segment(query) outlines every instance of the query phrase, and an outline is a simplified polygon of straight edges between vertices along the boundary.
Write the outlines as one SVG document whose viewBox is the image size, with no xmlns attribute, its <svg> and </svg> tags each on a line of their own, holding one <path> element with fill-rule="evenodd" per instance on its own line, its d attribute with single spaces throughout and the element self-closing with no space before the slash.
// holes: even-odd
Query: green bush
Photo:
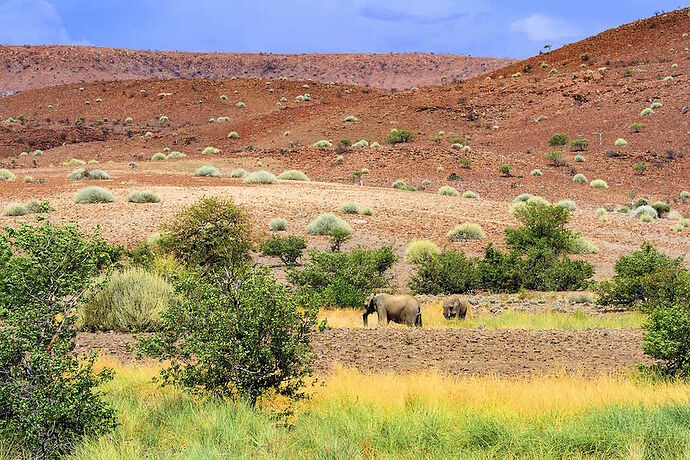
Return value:
<svg viewBox="0 0 690 460">
<path fill-rule="evenodd" d="M 574 161 L 577 163 L 584 163 L 585 161 L 585 157 L 579 154 L 574 157 Z"/>
<path fill-rule="evenodd" d="M 330 236 L 335 231 L 344 231 L 349 234 L 352 230 L 349 224 L 340 218 L 330 213 L 319 214 L 315 219 L 314 218 L 306 228 L 306 232 L 311 235 L 324 236 Z"/>
<path fill-rule="evenodd" d="M 438 295 L 443 294 L 460 294 L 470 292 L 479 287 L 480 280 L 477 260 L 466 256 L 463 252 L 451 249 L 443 251 L 437 254 L 425 255 L 415 262 L 417 272 L 409 282 L 410 289 L 416 294 Z"/>
<path fill-rule="evenodd" d="M 361 211 L 362 214 L 366 216 L 371 216 L 372 214 L 372 209 L 369 207 L 364 207 Z"/>
<path fill-rule="evenodd" d="M 588 145 L 588 141 L 587 140 L 582 138 L 577 138 L 579 139 L 574 139 L 570 141 L 570 146 L 572 150 L 577 151 L 582 151 L 586 150 Z"/>
<path fill-rule="evenodd" d="M 228 398 L 245 401 L 253 406 L 266 393 L 295 399 L 302 397 L 306 378 L 311 374 L 314 355 L 311 346 L 311 336 L 316 326 L 316 310 L 307 296 L 290 291 L 274 279 L 266 269 L 250 269 L 238 284 L 234 278 L 229 278 L 218 284 L 211 284 L 201 276 L 194 275 L 185 277 L 175 284 L 175 296 L 180 300 L 173 303 L 162 313 L 160 331 L 139 341 L 142 352 L 165 363 L 160 375 L 161 384 L 170 384 L 184 388 L 193 393 L 207 394 L 219 398 Z"/>
<path fill-rule="evenodd" d="M 157 152 L 151 157 L 151 161 L 163 161 L 167 159 L 167 155 L 161 152 Z"/>
<path fill-rule="evenodd" d="M 242 168 L 236 168 L 238 169 L 233 169 L 230 174 L 230 177 L 233 178 L 242 178 L 246 176 L 247 175 L 247 171 Z"/>
<path fill-rule="evenodd" d="M 253 184 L 274 184 L 277 180 L 276 176 L 267 171 L 261 170 L 250 173 L 243 179 L 244 183 Z"/>
<path fill-rule="evenodd" d="M 415 139 L 415 134 L 411 131 L 402 129 L 398 129 L 391 132 L 386 138 L 386 142 L 393 145 L 401 143 L 408 143 Z"/>
<path fill-rule="evenodd" d="M 651 205 L 653 209 L 654 208 L 657 212 L 659 218 L 663 217 L 663 215 L 669 212 L 670 212 L 670 206 L 666 203 L 662 201 L 657 201 Z"/>
<path fill-rule="evenodd" d="M 618 138 L 614 143 L 614 146 L 620 148 L 625 148 L 627 145 L 628 144 L 626 140 L 622 138 Z"/>
<path fill-rule="evenodd" d="M 562 166 L 566 163 L 563 159 L 564 153 L 558 150 L 555 150 L 546 155 L 546 159 L 551 162 L 552 165 L 557 167 Z"/>
<path fill-rule="evenodd" d="M 340 208 L 341 212 L 342 212 L 346 214 L 358 214 L 359 212 L 359 208 L 357 204 L 355 203 L 344 203 Z"/>
<path fill-rule="evenodd" d="M 203 165 L 195 170 L 195 176 L 200 177 L 220 177 L 220 171 L 216 167 L 209 165 Z"/>
<path fill-rule="evenodd" d="M 316 295 L 319 306 L 327 308 L 345 307 L 362 308 L 367 297 L 377 290 L 389 287 L 389 281 L 386 273 L 397 260 L 392 250 L 388 245 L 374 250 L 362 247 L 358 247 L 349 252 L 311 251 L 309 255 L 309 259 L 303 268 L 291 270 L 288 277 L 290 281 L 299 287 L 312 290 Z"/>
<path fill-rule="evenodd" d="M 233 274 L 242 273 L 250 260 L 250 252 L 253 247 L 249 219 L 244 210 L 236 205 L 232 199 L 221 199 L 214 197 L 203 197 L 194 204 L 177 213 L 172 221 L 162 226 L 162 236 L 159 244 L 163 251 L 173 256 L 188 267 L 196 268 L 205 274 Z"/>
<path fill-rule="evenodd" d="M 220 153 L 220 150 L 216 148 L 211 146 L 208 146 L 203 149 L 202 154 L 207 155 L 212 154 L 216 154 Z"/>
<path fill-rule="evenodd" d="M 463 192 L 462 197 L 466 199 L 479 200 L 480 198 L 478 194 L 470 190 L 466 190 L 468 191 Z"/>
<path fill-rule="evenodd" d="M 577 207 L 576 203 L 572 200 L 568 199 L 564 199 L 555 204 L 557 205 L 556 206 L 565 208 L 572 212 L 576 211 Z"/>
<path fill-rule="evenodd" d="M 438 190 L 439 195 L 446 196 L 459 196 L 459 194 L 458 190 L 452 187 L 448 186 L 443 186 Z"/>
<path fill-rule="evenodd" d="M 400 179 L 397 179 L 392 185 L 392 187 L 398 190 L 409 191 L 416 191 L 416 187 L 407 184 L 404 180 Z"/>
<path fill-rule="evenodd" d="M 538 169 L 535 169 L 531 171 L 530 174 L 532 176 L 540 177 L 544 175 L 543 174 L 542 171 Z"/>
<path fill-rule="evenodd" d="M 152 192 L 148 191 L 139 191 L 129 194 L 128 201 L 132 203 L 159 203 L 160 201 L 159 196 Z"/>
<path fill-rule="evenodd" d="M 501 165 L 499 169 L 500 174 L 505 177 L 511 177 L 511 171 L 512 167 L 509 165 L 504 165 Z"/>
<path fill-rule="evenodd" d="M 98 387 L 112 375 L 107 368 L 94 374 L 95 354 L 80 356 L 76 353 L 74 339 L 77 332 L 75 311 L 79 301 L 100 274 L 109 269 L 118 260 L 121 250 L 109 247 L 97 234 L 90 236 L 83 235 L 73 226 L 58 227 L 46 222 L 36 227 L 25 225 L 19 228 L 7 228 L 0 237 L 0 310 L 2 316 L 0 332 L 0 437 L 5 448 L 10 446 L 25 454 L 16 456 L 6 451 L 7 458 L 57 459 L 66 456 L 86 437 L 97 437 L 112 430 L 116 424 L 115 412 L 103 400 Z"/>
<path fill-rule="evenodd" d="M 285 231 L 287 226 L 287 221 L 283 218 L 275 218 L 270 221 L 268 226 L 271 231 Z"/>
<path fill-rule="evenodd" d="M 263 242 L 261 248 L 263 255 L 271 257 L 278 257 L 287 266 L 295 266 L 306 248 L 306 243 L 304 238 L 300 236 L 289 236 L 285 237 L 275 236 Z"/>
<path fill-rule="evenodd" d="M 647 107 L 648 108 L 643 109 L 640 114 L 642 116 L 648 116 L 653 114 L 654 112 L 651 108 Z"/>
<path fill-rule="evenodd" d="M 630 132 L 639 133 L 647 127 L 646 123 L 634 122 L 627 127 L 632 131 Z"/>
<path fill-rule="evenodd" d="M 579 173 L 574 175 L 573 177 L 573 181 L 576 183 L 586 183 L 588 182 L 587 177 L 583 174 Z"/>
<path fill-rule="evenodd" d="M 604 180 L 600 179 L 596 179 L 590 182 L 590 187 L 596 189 L 600 189 L 604 190 L 608 189 L 608 185 Z"/>
<path fill-rule="evenodd" d="M 578 254 L 593 254 L 598 253 L 598 247 L 586 239 L 582 235 L 578 235 L 574 241 L 573 253 Z"/>
<path fill-rule="evenodd" d="M 239 135 L 237 132 L 233 131 L 227 135 L 228 140 L 229 139 L 234 140 L 239 139 Z"/>
<path fill-rule="evenodd" d="M 16 176 L 10 171 L 6 169 L 0 169 L 0 181 L 11 181 L 15 180 Z"/>
<path fill-rule="evenodd" d="M 485 235 L 483 230 L 479 224 L 469 223 L 464 223 L 457 226 L 449 232 L 447 236 L 451 241 L 456 242 L 464 241 L 469 240 L 477 240 L 484 239 Z"/>
<path fill-rule="evenodd" d="M 110 174 L 105 171 L 97 169 L 93 169 L 95 170 L 89 170 L 87 174 L 89 179 L 98 180 L 109 180 L 110 178 Z"/>
<path fill-rule="evenodd" d="M 344 120 L 345 122 L 349 122 L 354 123 L 358 121 L 357 117 L 350 115 L 351 116 L 347 116 Z"/>
<path fill-rule="evenodd" d="M 646 216 L 651 219 L 655 219 L 658 218 L 658 211 L 651 206 L 644 204 L 646 205 L 640 205 L 635 208 L 631 213 L 632 217 L 641 218 L 644 216 Z"/>
<path fill-rule="evenodd" d="M 121 272 L 117 271 L 111 275 L 102 289 L 98 290 L 90 297 L 81 310 L 82 319 L 85 327 L 92 330 L 131 332 L 154 331 L 160 323 L 160 315 L 168 306 L 172 289 L 168 282 L 160 276 L 135 267 L 127 269 Z"/>
<path fill-rule="evenodd" d="M 439 254 L 441 251 L 435 243 L 429 240 L 416 240 L 409 243 L 408 244 L 405 250 L 404 259 L 407 263 L 414 264 L 420 263 L 424 258 Z"/>
<path fill-rule="evenodd" d="M 690 349 L 688 345 L 688 337 L 690 337 L 690 308 L 687 303 L 681 304 L 673 304 L 669 303 L 658 306 L 652 310 L 645 326 L 647 331 L 643 339 L 642 347 L 645 354 L 658 362 L 652 368 L 661 374 L 671 377 L 690 378 Z"/>
<path fill-rule="evenodd" d="M 301 171 L 297 170 L 286 170 L 277 177 L 281 180 L 304 181 L 309 181 L 309 177 Z"/>
<path fill-rule="evenodd" d="M 313 147 L 322 150 L 329 149 L 333 148 L 333 143 L 327 140 L 318 140 L 320 141 L 316 141 L 313 145 Z"/>
<path fill-rule="evenodd" d="M 644 173 L 647 168 L 647 166 L 644 162 L 640 162 L 635 164 L 633 168 L 634 172 L 635 175 L 640 176 L 644 175 Z"/>
<path fill-rule="evenodd" d="M 639 250 L 633 252 L 627 256 L 621 256 L 614 265 L 615 275 L 609 280 L 603 281 L 598 285 L 599 303 L 603 305 L 611 305 L 629 309 L 636 308 L 651 309 L 656 306 L 687 302 L 690 297 L 690 278 L 687 271 L 683 265 L 683 258 L 672 258 L 657 250 L 650 243 L 644 243 Z"/>
<path fill-rule="evenodd" d="M 553 147 L 558 146 L 564 146 L 568 143 L 568 138 L 567 134 L 554 134 L 549 140 L 549 145 Z"/>
<path fill-rule="evenodd" d="M 75 203 L 82 204 L 109 203 L 113 202 L 114 198 L 111 192 L 103 187 L 91 186 L 79 190 L 75 195 L 74 199 Z"/>
<path fill-rule="evenodd" d="M 518 203 L 522 203 L 526 202 L 533 197 L 531 194 L 527 193 L 524 193 L 519 195 L 513 200 L 512 204 Z"/>
<path fill-rule="evenodd" d="M 186 157 L 187 156 L 183 153 L 179 151 L 172 151 L 167 155 L 167 159 L 177 159 Z"/>
</svg>

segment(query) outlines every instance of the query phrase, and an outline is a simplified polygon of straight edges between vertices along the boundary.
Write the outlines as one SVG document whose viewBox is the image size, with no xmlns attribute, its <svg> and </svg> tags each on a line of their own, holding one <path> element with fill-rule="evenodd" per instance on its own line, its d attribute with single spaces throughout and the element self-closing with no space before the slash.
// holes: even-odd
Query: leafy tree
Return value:
<svg viewBox="0 0 690 460">
<path fill-rule="evenodd" d="M 160 244 L 163 249 L 191 268 L 198 268 L 207 275 L 218 275 L 222 279 L 227 279 L 226 274 L 237 275 L 245 269 L 250 259 L 250 252 L 253 247 L 248 215 L 230 199 L 224 200 L 214 197 L 204 197 L 194 204 L 178 213 L 172 221 L 164 226 Z"/>
<path fill-rule="evenodd" d="M 588 145 L 588 141 L 586 139 L 582 138 L 577 138 L 579 139 L 574 139 L 570 142 L 570 146 L 572 150 L 577 151 L 582 151 L 586 150 Z"/>
<path fill-rule="evenodd" d="M 301 288 L 314 290 L 320 307 L 351 307 L 360 308 L 368 296 L 376 290 L 389 287 L 389 280 L 386 273 L 395 262 L 396 257 L 389 245 L 374 250 L 362 247 L 353 248 L 350 252 L 310 251 L 308 262 L 301 268 L 292 270 L 288 276 L 290 281 Z"/>
<path fill-rule="evenodd" d="M 658 360 L 657 364 L 651 367 L 663 375 L 667 375 L 673 377 L 677 376 L 686 379 L 690 378 L 690 338 L 690 307 L 687 303 L 682 305 L 674 304 L 666 304 L 653 309 L 646 324 L 647 332 L 644 337 L 642 347 L 646 355 Z"/>
<path fill-rule="evenodd" d="M 518 253 L 524 253 L 533 248 L 544 248 L 550 250 L 556 257 L 573 252 L 576 235 L 566 228 L 569 219 L 570 211 L 565 207 L 546 205 L 536 202 L 528 202 L 515 209 L 514 215 L 522 225 L 516 228 L 506 228 L 505 232 L 506 238 L 506 244 L 509 249 Z"/>
<path fill-rule="evenodd" d="M 270 256 L 279 257 L 286 266 L 295 266 L 298 260 L 306 247 L 306 243 L 304 238 L 299 236 L 291 236 L 285 237 L 275 236 L 265 241 L 262 245 L 262 253 L 266 256 Z"/>
<path fill-rule="evenodd" d="M 140 339 L 140 349 L 143 354 L 169 362 L 161 371 L 161 382 L 181 387 L 193 393 L 208 394 L 222 398 L 241 399 L 254 406 L 260 397 L 270 392 L 296 399 L 302 397 L 306 379 L 311 375 L 314 356 L 311 346 L 310 335 L 315 328 L 317 311 L 310 297 L 300 292 L 292 292 L 277 282 L 266 269 L 248 269 L 241 280 L 234 278 L 222 283 L 210 284 L 202 273 L 188 275 L 175 283 L 176 299 L 162 315 L 162 327 L 155 335 Z"/>
<path fill-rule="evenodd" d="M 76 310 L 78 303 L 97 275 L 112 266 L 121 256 L 121 248 L 109 247 L 97 232 L 88 238 L 72 226 L 60 227 L 45 223 L 36 226 L 25 225 L 19 228 L 6 228 L 0 238 L 0 356 L 0 437 L 29 452 L 33 458 L 57 458 L 71 451 L 82 437 L 106 433 L 115 427 L 114 411 L 102 401 L 96 386 L 111 376 L 107 370 L 94 374 L 95 353 L 81 361 L 74 350 Z"/>
<path fill-rule="evenodd" d="M 563 159 L 563 152 L 562 152 L 558 150 L 555 150 L 546 155 L 546 159 L 550 161 L 552 165 L 558 167 L 562 166 L 566 163 Z"/>
<path fill-rule="evenodd" d="M 500 166 L 499 171 L 502 176 L 507 177 L 511 177 L 511 166 L 507 165 L 503 164 L 505 165 Z"/>
<path fill-rule="evenodd" d="M 479 287 L 480 278 L 477 260 L 466 256 L 464 252 L 452 249 L 443 251 L 438 254 L 426 254 L 417 263 L 417 272 L 408 285 L 415 294 L 458 294 L 470 292 Z"/>
</svg>

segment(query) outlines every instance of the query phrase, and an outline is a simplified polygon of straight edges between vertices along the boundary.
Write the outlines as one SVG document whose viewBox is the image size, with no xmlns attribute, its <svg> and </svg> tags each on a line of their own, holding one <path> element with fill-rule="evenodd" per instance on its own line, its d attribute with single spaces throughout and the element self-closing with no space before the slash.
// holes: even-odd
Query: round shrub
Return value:
<svg viewBox="0 0 690 460">
<path fill-rule="evenodd" d="M 360 140 L 356 142 L 351 146 L 354 148 L 364 148 L 369 147 L 369 142 L 364 139 L 360 139 Z"/>
<path fill-rule="evenodd" d="M 659 102 L 653 102 L 650 106 L 651 109 L 655 110 L 663 107 L 663 104 Z"/>
<path fill-rule="evenodd" d="M 0 181 L 4 180 L 11 181 L 15 180 L 16 176 L 10 171 L 6 169 L 0 169 Z"/>
<path fill-rule="evenodd" d="M 408 191 L 412 191 L 417 190 L 415 186 L 408 185 L 404 180 L 400 179 L 397 179 L 392 185 L 393 189 Z"/>
<path fill-rule="evenodd" d="M 11 204 L 6 206 L 4 210 L 4 215 L 10 217 L 23 216 L 29 213 L 26 207 L 22 204 Z"/>
<path fill-rule="evenodd" d="M 438 190 L 439 195 L 447 196 L 451 196 L 456 197 L 454 196 L 459 196 L 459 194 L 458 190 L 450 186 L 443 186 Z"/>
<path fill-rule="evenodd" d="M 227 135 L 228 140 L 229 139 L 230 139 L 234 140 L 239 138 L 239 134 L 237 132 L 233 131 Z"/>
<path fill-rule="evenodd" d="M 167 156 L 168 159 L 174 159 L 183 158 L 187 156 L 183 153 L 178 151 L 171 151 Z"/>
<path fill-rule="evenodd" d="M 167 157 L 164 153 L 160 152 L 156 152 L 151 158 L 151 161 L 163 161 L 167 159 Z"/>
<path fill-rule="evenodd" d="M 567 199 L 563 199 L 556 203 L 556 206 L 565 208 L 572 212 L 576 211 L 577 207 L 575 202 L 573 200 Z"/>
<path fill-rule="evenodd" d="M 647 223 L 651 222 L 655 219 L 652 216 L 646 213 L 642 214 L 639 216 L 640 221 Z"/>
<path fill-rule="evenodd" d="M 361 212 L 363 215 L 370 216 L 372 215 L 372 209 L 369 207 L 364 207 Z"/>
<path fill-rule="evenodd" d="M 573 252 L 576 254 L 593 254 L 598 253 L 598 247 L 586 239 L 581 235 L 579 235 L 575 238 L 574 243 Z"/>
<path fill-rule="evenodd" d="M 216 154 L 220 153 L 220 150 L 216 148 L 211 146 L 208 146 L 203 149 L 202 154 L 206 155 L 211 154 Z"/>
<path fill-rule="evenodd" d="M 654 112 L 650 107 L 643 109 L 640 114 L 642 116 L 648 116 L 653 114 Z"/>
<path fill-rule="evenodd" d="M 344 120 L 345 122 L 349 122 L 354 123 L 358 121 L 358 119 L 354 116 L 347 116 Z"/>
<path fill-rule="evenodd" d="M 578 173 L 573 177 L 573 181 L 576 183 L 587 183 L 588 181 L 585 175 Z"/>
<path fill-rule="evenodd" d="M 301 171 L 297 170 L 286 170 L 277 177 L 281 180 L 302 181 L 310 181 L 307 175 Z"/>
<path fill-rule="evenodd" d="M 34 156 L 32 157 L 42 157 L 43 155 L 43 151 L 38 149 L 34 151 L 32 155 Z"/>
<path fill-rule="evenodd" d="M 72 171 L 67 174 L 67 178 L 70 180 L 80 180 L 86 178 L 88 174 L 86 169 L 84 168 L 79 168 L 77 169 Z"/>
<path fill-rule="evenodd" d="M 88 166 L 89 165 L 98 165 L 99 163 L 99 161 L 94 159 L 87 161 Z"/>
<path fill-rule="evenodd" d="M 682 200 L 686 200 L 690 199 L 690 192 L 683 190 L 685 191 L 681 191 L 680 196 L 680 197 Z"/>
<path fill-rule="evenodd" d="M 530 172 L 531 176 L 539 177 L 543 176 L 543 175 L 542 171 L 538 169 L 535 169 Z"/>
<path fill-rule="evenodd" d="M 77 192 L 74 198 L 75 203 L 82 204 L 110 203 L 114 201 L 114 197 L 110 191 L 104 188 L 96 186 L 91 186 L 82 189 Z"/>
<path fill-rule="evenodd" d="M 341 232 L 349 234 L 352 230 L 349 224 L 342 219 L 331 213 L 325 213 L 317 216 L 306 228 L 306 232 L 311 235 L 327 236 L 332 234 L 335 231 Z"/>
<path fill-rule="evenodd" d="M 618 138 L 615 142 L 614 145 L 615 147 L 620 148 L 624 148 L 627 146 L 627 142 L 626 140 L 622 138 Z"/>
<path fill-rule="evenodd" d="M 127 126 L 132 124 L 133 123 L 133 119 L 130 117 L 128 117 L 124 120 L 124 124 L 127 125 Z"/>
<path fill-rule="evenodd" d="M 89 179 L 98 180 L 109 180 L 110 178 L 110 174 L 105 171 L 98 169 L 94 169 L 96 170 L 91 170 L 87 171 L 87 175 Z"/>
<path fill-rule="evenodd" d="M 528 193 L 524 193 L 519 195 L 513 200 L 513 203 L 526 202 L 531 198 L 532 198 L 532 195 Z"/>
<path fill-rule="evenodd" d="M 604 180 L 600 179 L 596 179 L 590 182 L 590 187 L 596 189 L 601 189 L 605 190 L 609 188 L 607 183 Z"/>
<path fill-rule="evenodd" d="M 379 146 L 381 145 L 377 142 L 373 142 L 370 144 L 370 148 L 374 148 L 373 149 L 381 147 Z"/>
<path fill-rule="evenodd" d="M 247 175 L 247 171 L 245 169 L 241 168 L 236 168 L 231 171 L 230 176 L 232 178 L 242 178 L 246 176 Z"/>
<path fill-rule="evenodd" d="M 479 200 L 480 198 L 478 194 L 470 190 L 464 191 L 462 197 L 466 199 Z"/>
<path fill-rule="evenodd" d="M 244 177 L 244 182 L 248 184 L 271 184 L 276 183 L 277 179 L 275 175 L 269 172 L 264 170 L 260 170 L 251 173 Z"/>
<path fill-rule="evenodd" d="M 317 140 L 313 145 L 313 147 L 322 150 L 329 149 L 333 147 L 333 143 L 327 140 Z"/>
<path fill-rule="evenodd" d="M 655 219 L 658 217 L 658 213 L 656 209 L 649 205 L 644 205 L 638 207 L 629 213 L 634 217 L 640 218 L 644 215 L 647 215 L 653 219 Z"/>
<path fill-rule="evenodd" d="M 597 207 L 596 212 L 597 217 L 602 217 L 607 215 L 607 212 L 605 208 L 598 208 Z"/>
<path fill-rule="evenodd" d="M 81 311 L 85 327 L 92 330 L 101 330 L 127 332 L 153 331 L 158 327 L 161 313 L 167 308 L 172 289 L 169 283 L 160 276 L 135 267 L 113 273 L 105 286 L 88 300 Z"/>
<path fill-rule="evenodd" d="M 127 200 L 132 203 L 159 203 L 160 201 L 159 196 L 152 192 L 148 191 L 137 191 L 130 194 Z"/>
<path fill-rule="evenodd" d="M 584 156 L 578 154 L 574 157 L 574 161 L 578 163 L 582 163 L 586 161 L 585 160 Z"/>
<path fill-rule="evenodd" d="M 341 212 L 345 213 L 346 214 L 357 214 L 359 213 L 359 209 L 357 204 L 353 203 L 344 203 L 341 207 Z"/>
<path fill-rule="evenodd" d="M 237 108 L 242 109 L 246 108 L 246 104 L 245 103 L 240 101 L 236 105 Z"/>
<path fill-rule="evenodd" d="M 195 176 L 200 177 L 220 177 L 220 172 L 216 167 L 209 165 L 203 165 L 195 170 Z"/>
<path fill-rule="evenodd" d="M 424 259 L 441 253 L 439 247 L 433 242 L 429 240 L 416 240 L 409 243 L 405 249 L 404 258 L 405 261 L 411 264 L 416 264 L 421 263 Z"/>
<path fill-rule="evenodd" d="M 287 226 L 287 222 L 286 219 L 282 218 L 274 218 L 269 222 L 268 227 L 269 225 L 269 230 L 274 231 L 285 231 Z"/>
<path fill-rule="evenodd" d="M 464 223 L 457 226 L 449 232 L 447 236 L 451 241 L 456 242 L 464 241 L 469 240 L 477 240 L 484 239 L 485 235 L 483 229 L 479 224 L 469 223 Z"/>
</svg>

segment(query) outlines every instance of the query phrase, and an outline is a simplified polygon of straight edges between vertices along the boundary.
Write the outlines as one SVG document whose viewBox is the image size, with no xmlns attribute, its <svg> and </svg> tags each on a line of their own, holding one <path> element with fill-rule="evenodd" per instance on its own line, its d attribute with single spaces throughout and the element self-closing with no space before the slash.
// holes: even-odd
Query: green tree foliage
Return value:
<svg viewBox="0 0 690 460">
<path fill-rule="evenodd" d="M 387 246 L 372 250 L 362 247 L 353 248 L 350 252 L 310 251 L 309 259 L 303 268 L 295 269 L 289 273 L 289 280 L 299 287 L 314 290 L 319 306 L 326 307 L 350 307 L 361 308 L 368 296 L 377 289 L 389 287 L 389 280 L 386 273 L 396 261 L 392 248 Z"/>
<path fill-rule="evenodd" d="M 411 131 L 403 129 L 399 129 L 392 132 L 386 137 L 386 141 L 390 144 L 394 145 L 400 143 L 406 143 L 410 142 L 415 139 L 415 134 Z"/>
<path fill-rule="evenodd" d="M 88 237 L 82 234 L 73 226 L 60 227 L 45 223 L 38 226 L 25 225 L 17 229 L 7 228 L 0 237 L 0 363 L 0 437 L 28 452 L 32 458 L 57 458 L 71 451 L 83 436 L 97 435 L 107 432 L 115 426 L 114 411 L 102 401 L 96 386 L 111 375 L 107 370 L 97 373 L 93 371 L 95 354 L 80 360 L 74 350 L 76 310 L 78 303 L 97 275 L 112 266 L 120 256 L 122 250 L 108 246 L 97 233 Z"/>
<path fill-rule="evenodd" d="M 146 355 L 168 362 L 161 372 L 161 382 L 181 387 L 193 393 L 208 394 L 218 397 L 243 400 L 254 406 L 260 397 L 269 392 L 292 398 L 302 398 L 306 379 L 311 375 L 314 356 L 311 346 L 310 336 L 316 325 L 316 311 L 310 298 L 299 292 L 292 292 L 277 282 L 266 269 L 251 269 L 244 272 L 241 280 L 234 278 L 222 283 L 209 284 L 203 275 L 193 274 L 178 280 L 175 285 L 176 299 L 162 315 L 160 331 L 154 335 L 140 339 L 140 350 Z"/>
<path fill-rule="evenodd" d="M 415 275 L 410 281 L 409 285 L 413 292 L 420 294 L 457 294 L 469 292 L 479 287 L 479 281 L 478 260 L 468 257 L 461 251 L 450 249 L 437 254 L 425 254 L 417 262 L 417 271 Z"/>
<path fill-rule="evenodd" d="M 646 355 L 659 361 L 652 368 L 663 375 L 667 375 L 673 377 L 690 378 L 690 329 L 690 307 L 687 302 L 683 304 L 666 304 L 658 306 L 651 311 L 646 327 L 647 331 L 644 337 L 642 347 Z"/>
<path fill-rule="evenodd" d="M 289 236 L 285 237 L 275 236 L 263 242 L 261 249 L 264 256 L 279 257 L 284 264 L 288 266 L 295 266 L 306 248 L 306 243 L 304 238 L 300 236 Z"/>
</svg>

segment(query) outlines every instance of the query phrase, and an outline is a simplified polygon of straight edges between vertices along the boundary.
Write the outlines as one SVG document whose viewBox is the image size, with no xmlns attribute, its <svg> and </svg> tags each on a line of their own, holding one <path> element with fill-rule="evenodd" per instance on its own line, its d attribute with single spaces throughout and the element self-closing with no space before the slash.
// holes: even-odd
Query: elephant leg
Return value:
<svg viewBox="0 0 690 460">
<path fill-rule="evenodd" d="M 379 308 L 377 314 L 378 312 L 378 326 L 381 327 L 381 326 L 385 327 L 388 325 L 389 319 L 388 321 L 387 311 L 383 308 Z"/>
</svg>

